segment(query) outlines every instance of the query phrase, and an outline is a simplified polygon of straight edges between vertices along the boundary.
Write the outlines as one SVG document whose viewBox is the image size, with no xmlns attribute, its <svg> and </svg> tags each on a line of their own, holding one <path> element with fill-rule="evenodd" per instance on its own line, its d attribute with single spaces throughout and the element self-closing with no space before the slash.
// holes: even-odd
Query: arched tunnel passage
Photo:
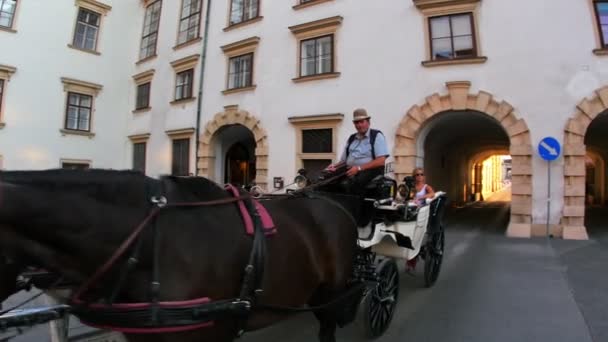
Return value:
<svg viewBox="0 0 608 342">
<path fill-rule="evenodd" d="M 417 138 L 418 155 L 420 159 L 417 164 L 424 166 L 427 181 L 434 188 L 448 193 L 452 203 L 452 214 L 464 227 L 474 226 L 480 210 L 496 212 L 496 225 L 490 229 L 503 233 L 508 225 L 511 194 L 510 189 L 511 159 L 509 155 L 510 140 L 503 127 L 493 117 L 474 111 L 446 111 L 435 116 L 425 124 Z M 482 216 L 493 215 L 485 212 Z"/>
<path fill-rule="evenodd" d="M 592 120 L 586 132 L 584 142 L 586 147 L 585 164 L 585 224 L 591 237 L 597 238 L 604 237 L 608 240 L 608 215 L 606 208 L 608 205 L 608 201 L 606 197 L 608 189 L 606 180 L 608 176 L 606 162 L 608 159 L 608 130 L 608 111 L 605 111 Z"/>
</svg>

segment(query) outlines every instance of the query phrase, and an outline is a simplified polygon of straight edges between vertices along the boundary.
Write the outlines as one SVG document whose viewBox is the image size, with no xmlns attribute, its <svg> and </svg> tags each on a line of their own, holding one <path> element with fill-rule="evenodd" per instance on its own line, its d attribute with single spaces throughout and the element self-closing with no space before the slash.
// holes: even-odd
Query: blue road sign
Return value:
<svg viewBox="0 0 608 342">
<path fill-rule="evenodd" d="M 558 158 L 560 154 L 561 150 L 560 144 L 555 138 L 551 137 L 544 137 L 540 142 L 538 146 L 538 152 L 542 159 L 549 161 L 552 161 Z"/>
</svg>

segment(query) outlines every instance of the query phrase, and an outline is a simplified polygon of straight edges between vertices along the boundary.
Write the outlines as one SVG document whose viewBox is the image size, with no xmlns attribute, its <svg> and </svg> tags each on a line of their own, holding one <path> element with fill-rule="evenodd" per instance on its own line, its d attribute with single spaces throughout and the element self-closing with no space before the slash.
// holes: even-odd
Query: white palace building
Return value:
<svg viewBox="0 0 608 342">
<path fill-rule="evenodd" d="M 547 217 L 553 233 L 568 239 L 585 239 L 589 236 L 585 218 L 588 208 L 607 205 L 606 164 L 608 153 L 608 114 L 608 0 L 503 1 L 467 0 L 0 0 L 0 167 L 4 170 L 62 168 L 137 169 L 154 178 L 164 174 L 206 176 L 219 183 L 258 184 L 269 191 L 290 182 L 300 167 L 316 171 L 338 158 L 347 138 L 354 130 L 351 120 L 354 108 L 364 107 L 372 117 L 372 126 L 383 131 L 389 145 L 392 170 L 397 180 L 422 165 L 432 186 L 447 192 L 455 204 L 481 199 L 510 180 L 511 194 L 509 237 L 543 236 Z M 550 164 L 539 156 L 538 145 L 544 137 L 554 137 L 561 145 L 561 155 Z M 547 213 L 548 185 L 552 209 Z M 501 162 L 487 168 L 489 158 Z"/>
</svg>

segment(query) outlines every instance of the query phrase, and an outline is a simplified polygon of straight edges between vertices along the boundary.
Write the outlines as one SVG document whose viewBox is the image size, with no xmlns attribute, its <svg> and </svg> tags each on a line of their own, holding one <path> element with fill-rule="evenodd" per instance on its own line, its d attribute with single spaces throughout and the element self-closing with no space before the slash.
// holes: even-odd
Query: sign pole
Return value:
<svg viewBox="0 0 608 342">
<path fill-rule="evenodd" d="M 546 229 L 546 233 L 547 237 L 550 237 L 550 231 L 549 227 L 550 219 L 550 211 L 551 195 L 550 190 L 551 192 L 551 161 L 547 161 L 548 169 L 548 175 L 547 202 L 547 210 Z"/>
<path fill-rule="evenodd" d="M 550 220 L 551 198 L 551 162 L 559 157 L 561 151 L 561 147 L 559 141 L 552 137 L 544 137 L 540 142 L 538 146 L 538 152 L 541 158 L 547 161 L 547 207 L 546 228 L 546 232 L 547 238 L 551 237 L 550 230 Z"/>
</svg>

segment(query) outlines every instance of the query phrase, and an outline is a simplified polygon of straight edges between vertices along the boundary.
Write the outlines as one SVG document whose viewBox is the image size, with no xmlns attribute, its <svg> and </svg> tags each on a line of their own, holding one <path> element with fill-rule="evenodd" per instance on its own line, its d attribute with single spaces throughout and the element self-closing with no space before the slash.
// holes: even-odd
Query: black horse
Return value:
<svg viewBox="0 0 608 342">
<path fill-rule="evenodd" d="M 73 314 L 86 313 L 85 321 L 92 317 L 89 309 L 109 300 L 118 303 L 131 303 L 129 307 L 151 307 L 158 314 L 159 303 L 186 303 L 191 306 L 194 299 L 203 298 L 220 303 L 243 297 L 243 284 L 248 282 L 244 269 L 251 259 L 254 238 L 246 234 L 238 203 L 221 187 L 205 178 L 193 177 L 164 177 L 158 180 L 130 171 L 86 170 L 0 171 L 0 301 L 17 291 L 14 279 L 25 266 L 40 267 L 56 273 L 75 284 L 79 297 Z M 357 248 L 356 224 L 350 214 L 334 201 L 320 196 L 292 196 L 264 201 L 278 232 L 265 238 L 264 271 L 252 307 L 244 313 L 215 315 L 211 326 L 185 331 L 161 330 L 156 334 L 141 334 L 133 329 L 124 331 L 129 341 L 233 341 L 241 330 L 250 331 L 268 326 L 288 316 L 288 311 L 276 307 L 299 307 L 308 303 L 320 323 L 319 341 L 335 341 L 335 328 L 347 323 L 354 317 L 353 310 L 360 299 L 351 283 Z M 162 209 L 150 200 L 162 195 L 168 202 Z M 108 268 L 102 275 L 98 270 L 104 262 Z M 198 306 L 198 313 L 214 310 Z M 133 233 L 135 227 L 142 228 L 140 235 Z M 132 236 L 137 243 L 124 244 Z M 115 253 L 119 246 L 124 247 L 124 253 Z M 106 263 L 111 256 L 116 262 Z"/>
</svg>

